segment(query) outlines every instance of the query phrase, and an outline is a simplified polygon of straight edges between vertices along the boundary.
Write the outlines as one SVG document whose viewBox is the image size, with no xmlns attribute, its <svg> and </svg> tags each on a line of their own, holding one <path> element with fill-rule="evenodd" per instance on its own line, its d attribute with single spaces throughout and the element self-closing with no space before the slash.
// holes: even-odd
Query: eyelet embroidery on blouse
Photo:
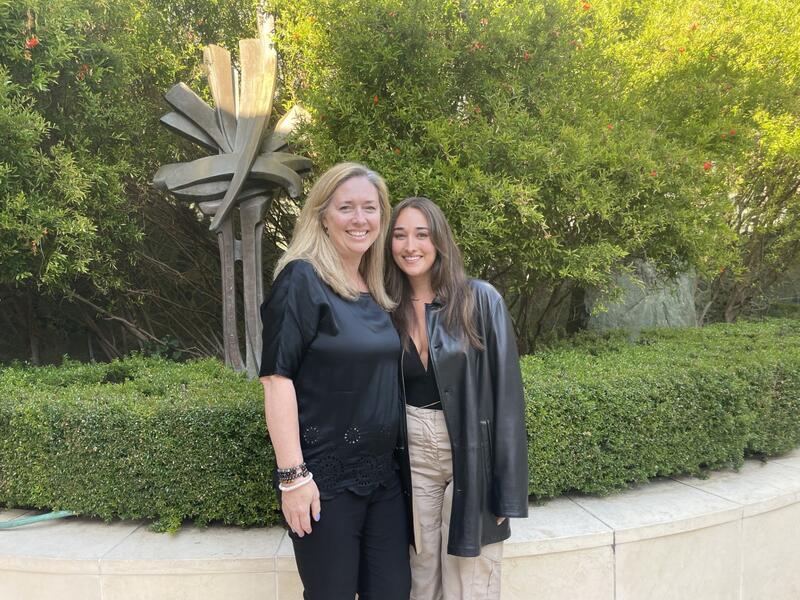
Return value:
<svg viewBox="0 0 800 600">
<path fill-rule="evenodd" d="M 358 443 L 361 439 L 361 433 L 358 427 L 353 426 L 346 431 L 344 435 L 344 439 L 347 444 L 354 445 Z"/>
<path fill-rule="evenodd" d="M 380 462 L 376 456 L 370 456 L 364 458 L 360 464 L 355 475 L 356 483 L 359 486 L 366 486 L 374 482 L 374 478 L 380 472 Z"/>
<path fill-rule="evenodd" d="M 320 429 L 316 426 L 308 426 L 310 427 L 304 428 L 302 436 L 307 446 L 314 446 L 318 444 L 320 440 Z"/>
</svg>

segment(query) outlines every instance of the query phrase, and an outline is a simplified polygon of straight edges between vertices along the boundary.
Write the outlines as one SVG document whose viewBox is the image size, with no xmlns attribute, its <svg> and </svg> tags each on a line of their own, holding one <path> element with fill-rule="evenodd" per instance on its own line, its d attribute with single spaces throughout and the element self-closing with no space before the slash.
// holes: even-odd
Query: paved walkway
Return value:
<svg viewBox="0 0 800 600">
<path fill-rule="evenodd" d="M 512 521 L 513 536 L 505 546 L 502 600 L 718 599 L 800 600 L 800 450 L 765 463 L 749 460 L 739 472 L 718 471 L 706 479 L 687 478 L 663 479 L 608 497 L 576 496 L 562 497 L 531 508 L 531 518 Z M 215 526 L 205 529 L 185 527 L 176 535 L 152 533 L 143 522 L 104 523 L 92 520 L 71 518 L 0 531 L 0 599 L 5 600 L 252 600 L 299 600 L 302 596 L 289 539 L 281 528 L 245 529 Z M 0 510 L 0 521 L 34 513 L 16 510 Z"/>
</svg>

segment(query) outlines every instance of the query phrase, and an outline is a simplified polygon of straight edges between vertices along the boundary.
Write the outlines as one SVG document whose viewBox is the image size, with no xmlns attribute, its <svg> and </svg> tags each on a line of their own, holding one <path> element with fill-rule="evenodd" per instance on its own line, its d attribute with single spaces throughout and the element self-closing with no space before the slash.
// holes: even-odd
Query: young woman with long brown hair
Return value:
<svg viewBox="0 0 800 600">
<path fill-rule="evenodd" d="M 428 198 L 408 198 L 394 207 L 387 242 L 387 290 L 398 306 L 392 315 L 403 345 L 401 372 L 407 414 L 408 462 L 404 465 L 412 496 L 415 548 L 411 552 L 412 586 L 412 600 L 499 600 L 502 541 L 510 537 L 509 517 L 527 517 L 528 472 L 523 390 L 513 327 L 501 295 L 489 283 L 466 278 L 461 256 L 443 212 Z"/>
</svg>

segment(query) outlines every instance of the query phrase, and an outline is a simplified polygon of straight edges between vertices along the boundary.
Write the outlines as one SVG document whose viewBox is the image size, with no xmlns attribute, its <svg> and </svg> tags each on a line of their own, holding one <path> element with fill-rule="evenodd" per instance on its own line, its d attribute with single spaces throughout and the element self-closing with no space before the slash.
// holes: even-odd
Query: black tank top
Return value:
<svg viewBox="0 0 800 600">
<path fill-rule="evenodd" d="M 427 372 L 423 365 L 417 349 L 413 341 L 409 339 L 409 349 L 403 353 L 403 374 L 406 397 L 406 403 L 415 407 L 441 410 L 442 406 L 437 387 L 432 364 L 429 357 Z"/>
</svg>

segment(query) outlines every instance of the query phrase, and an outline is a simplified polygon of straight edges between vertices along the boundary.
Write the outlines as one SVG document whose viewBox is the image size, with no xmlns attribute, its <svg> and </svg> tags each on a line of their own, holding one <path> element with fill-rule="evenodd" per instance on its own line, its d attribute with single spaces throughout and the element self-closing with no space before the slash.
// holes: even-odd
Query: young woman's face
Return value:
<svg viewBox="0 0 800 600">
<path fill-rule="evenodd" d="M 398 266 L 409 278 L 430 277 L 430 272 L 437 256 L 437 251 L 431 238 L 429 224 L 424 214 L 418 209 L 410 207 L 402 210 L 398 216 L 392 232 L 392 255 L 395 262 Z"/>
<path fill-rule="evenodd" d="M 343 258 L 360 259 L 376 240 L 380 231 L 380 201 L 377 189 L 366 177 L 354 177 L 347 180 L 336 189 L 322 218 L 322 222 L 333 245 Z"/>
</svg>

